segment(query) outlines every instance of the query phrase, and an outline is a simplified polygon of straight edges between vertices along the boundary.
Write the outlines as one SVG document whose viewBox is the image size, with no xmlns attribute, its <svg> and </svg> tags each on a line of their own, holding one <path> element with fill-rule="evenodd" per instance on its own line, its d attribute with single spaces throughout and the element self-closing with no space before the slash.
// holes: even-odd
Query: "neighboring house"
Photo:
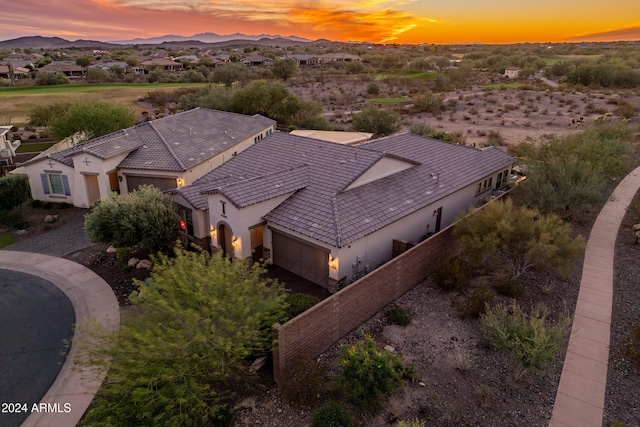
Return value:
<svg viewBox="0 0 640 427">
<path fill-rule="evenodd" d="M 54 61 L 38 69 L 40 71 L 47 71 L 52 72 L 61 73 L 70 78 L 82 78 L 86 76 L 86 70 L 82 67 L 78 66 L 74 61 Z"/>
<path fill-rule="evenodd" d="M 126 62 L 122 61 L 99 61 L 89 66 L 88 69 L 97 68 L 108 71 L 114 68 L 121 68 L 125 73 L 127 69 L 130 68 Z"/>
<path fill-rule="evenodd" d="M 519 76 L 521 72 L 521 69 L 519 68 L 506 68 L 504 72 L 504 76 L 507 78 L 512 79 L 517 79 Z"/>
<path fill-rule="evenodd" d="M 21 141 L 11 141 L 9 137 L 9 133 L 12 127 L 13 126 L 7 125 L 9 126 L 0 126 L 0 166 L 8 166 L 14 164 L 13 159 L 15 157 L 17 148 L 21 145 Z"/>
<path fill-rule="evenodd" d="M 165 71 L 175 72 L 176 71 L 182 70 L 183 67 L 181 63 L 171 60 L 163 58 L 152 58 L 140 62 L 140 66 L 146 70 L 150 70 L 152 69 L 159 68 Z"/>
<path fill-rule="evenodd" d="M 358 56 L 345 53 L 329 53 L 327 54 L 319 55 L 318 58 L 321 62 L 325 63 L 338 62 L 353 62 L 355 61 L 362 62 L 362 58 Z"/>
<path fill-rule="evenodd" d="M 369 141 L 372 137 L 374 133 L 358 132 L 336 131 L 310 130 L 294 130 L 290 132 L 293 135 L 322 140 L 342 144 L 354 145 Z"/>
<path fill-rule="evenodd" d="M 242 59 L 242 63 L 248 66 L 255 66 L 272 67 L 274 63 L 272 59 L 265 57 L 257 55 L 252 55 L 246 57 Z"/>
<path fill-rule="evenodd" d="M 108 197 L 115 191 L 124 195 L 144 184 L 150 184 L 164 190 L 191 183 L 275 130 L 276 122 L 260 115 L 251 116 L 199 108 L 145 123 L 88 141 L 60 151 L 47 154 L 22 164 L 19 172 L 28 175 L 33 199 L 45 201 L 64 202 L 80 207 L 89 207 L 99 199 Z"/>
<path fill-rule="evenodd" d="M 299 66 L 316 65 L 320 63 L 319 57 L 315 55 L 293 54 L 289 54 L 284 56 L 284 58 L 291 58 L 295 60 L 298 67 Z"/>
<path fill-rule="evenodd" d="M 15 81 L 21 78 L 29 78 L 29 74 L 30 70 L 29 69 L 15 66 L 4 65 L 0 64 L 0 79 L 10 79 L 11 72 L 13 73 L 13 77 Z"/>
<path fill-rule="evenodd" d="M 466 209 L 484 203 L 495 190 L 506 186 L 513 158 L 494 146 L 480 150 L 409 134 L 399 134 L 356 146 L 339 144 L 276 132 L 189 185 L 171 191 L 174 200 L 200 218 L 209 211 L 207 227 L 194 230 L 195 237 L 204 238 L 197 232 L 208 232 L 213 247 L 218 247 L 231 257 L 265 259 L 315 283 L 325 287 L 354 280 L 394 257 L 394 242 L 408 243 L 420 241 L 450 224 Z"/>
</svg>

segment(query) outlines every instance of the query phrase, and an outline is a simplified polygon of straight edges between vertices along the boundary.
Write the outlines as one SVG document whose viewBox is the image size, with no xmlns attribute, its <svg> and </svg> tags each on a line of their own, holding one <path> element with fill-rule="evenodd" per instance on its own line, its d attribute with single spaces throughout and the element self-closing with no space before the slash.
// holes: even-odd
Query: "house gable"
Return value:
<svg viewBox="0 0 640 427">
<path fill-rule="evenodd" d="M 347 187 L 344 191 L 352 189 L 368 183 L 394 174 L 410 168 L 416 166 L 417 163 L 403 159 L 390 156 L 384 156 L 370 168 Z"/>
</svg>

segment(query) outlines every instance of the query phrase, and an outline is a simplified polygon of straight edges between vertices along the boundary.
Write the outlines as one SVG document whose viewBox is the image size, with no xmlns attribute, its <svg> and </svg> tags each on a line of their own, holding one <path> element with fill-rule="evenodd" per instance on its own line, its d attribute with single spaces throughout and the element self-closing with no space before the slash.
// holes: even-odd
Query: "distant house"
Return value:
<svg viewBox="0 0 640 427">
<path fill-rule="evenodd" d="M 511 79 L 517 79 L 521 73 L 521 69 L 519 68 L 510 67 L 505 69 L 504 74 L 505 77 Z"/>
<path fill-rule="evenodd" d="M 362 58 L 358 56 L 345 53 L 326 53 L 328 54 L 319 55 L 318 58 L 321 62 L 325 63 L 338 62 L 356 62 L 354 61 L 362 62 Z"/>
<path fill-rule="evenodd" d="M 320 63 L 320 58 L 316 55 L 291 54 L 289 54 L 284 56 L 284 58 L 291 58 L 295 60 L 297 65 L 299 66 L 316 65 Z"/>
<path fill-rule="evenodd" d="M 114 68 L 119 68 L 125 71 L 130 68 L 128 64 L 126 62 L 122 61 L 98 61 L 89 66 L 88 69 L 97 68 L 99 68 L 105 70 L 110 70 Z"/>
<path fill-rule="evenodd" d="M 339 144 L 276 132 L 189 185 L 171 190 L 174 201 L 192 211 L 206 213 L 207 223 L 194 232 L 210 236 L 212 247 L 219 248 L 231 257 L 265 259 L 323 287 L 353 281 L 397 255 L 395 242 L 407 244 L 420 241 L 449 225 L 466 209 L 484 203 L 495 190 L 506 186 L 513 158 L 494 146 L 480 150 L 409 134 L 398 134 L 356 146 Z"/>
<path fill-rule="evenodd" d="M 65 202 L 80 207 L 89 207 L 99 199 L 109 197 L 114 191 L 124 195 L 144 184 L 150 184 L 164 190 L 190 184 L 205 174 L 255 143 L 275 130 L 276 122 L 260 115 L 250 116 L 200 108 L 188 111 L 145 123 L 88 141 L 57 152 L 49 153 L 22 164 L 20 173 L 28 175 L 32 196 L 36 200 L 55 202 Z"/>
<path fill-rule="evenodd" d="M 258 55 L 253 55 L 245 57 L 240 61 L 247 66 L 254 66 L 273 67 L 273 60 L 269 58 Z"/>
<path fill-rule="evenodd" d="M 11 79 L 11 72 L 15 81 L 22 78 L 28 78 L 29 76 L 30 70 L 26 68 L 14 66 L 4 65 L 0 64 L 0 79 Z"/>
<path fill-rule="evenodd" d="M 0 166 L 8 166 L 14 164 L 13 158 L 15 157 L 17 148 L 21 145 L 21 141 L 11 141 L 8 135 L 12 127 L 13 126 L 0 126 Z"/>
<path fill-rule="evenodd" d="M 46 71 L 58 73 L 61 73 L 68 77 L 72 79 L 82 78 L 86 77 L 86 71 L 84 67 L 79 66 L 73 61 L 54 61 L 38 69 L 40 71 Z"/>
<path fill-rule="evenodd" d="M 147 71 L 158 68 L 166 71 L 173 72 L 178 71 L 183 69 L 182 63 L 171 60 L 163 58 L 152 58 L 140 62 L 140 66 Z"/>
</svg>

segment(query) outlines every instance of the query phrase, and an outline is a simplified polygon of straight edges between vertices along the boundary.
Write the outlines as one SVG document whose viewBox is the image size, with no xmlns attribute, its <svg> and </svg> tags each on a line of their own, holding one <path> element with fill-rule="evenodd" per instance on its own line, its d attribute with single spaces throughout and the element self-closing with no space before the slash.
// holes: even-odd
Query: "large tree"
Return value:
<svg viewBox="0 0 640 427">
<path fill-rule="evenodd" d="M 584 242 L 581 236 L 572 237 L 571 226 L 554 214 L 544 216 L 535 210 L 524 207 L 515 208 L 512 201 L 509 199 L 505 201 L 499 200 L 488 204 L 481 209 L 469 214 L 455 225 L 454 234 L 461 244 L 464 256 L 474 264 L 479 265 L 497 255 L 510 260 L 512 267 L 511 279 L 516 279 L 532 267 L 547 267 L 566 273 L 570 261 L 580 256 L 584 248 Z"/>
<path fill-rule="evenodd" d="M 291 58 L 286 58 L 275 60 L 272 68 L 272 72 L 275 77 L 281 79 L 286 82 L 289 79 L 297 75 L 299 71 L 295 59 Z"/>
<path fill-rule="evenodd" d="M 353 115 L 353 122 L 352 126 L 354 131 L 366 132 L 373 133 L 375 137 L 386 136 L 399 131 L 401 126 L 399 120 L 399 114 L 392 110 L 382 109 L 375 107 L 367 107 L 360 113 Z"/>
<path fill-rule="evenodd" d="M 266 281 L 261 265 L 249 266 L 247 262 L 227 259 L 221 253 L 211 256 L 206 252 L 176 248 L 174 257 L 159 255 L 154 261 L 153 273 L 147 283 L 136 282 L 141 288 L 130 300 L 140 309 L 130 311 L 124 316 L 120 331 L 109 340 L 102 340 L 89 351 L 91 360 L 109 365 L 109 373 L 85 419 L 90 425 L 171 426 L 195 426 L 224 425 L 228 420 L 230 403 L 235 389 L 252 376 L 248 366 L 254 356 L 264 354 L 269 350 L 272 342 L 270 326 L 280 318 L 285 307 L 285 294 L 282 285 Z"/>
<path fill-rule="evenodd" d="M 99 100 L 86 100 L 71 104 L 63 114 L 53 118 L 48 124 L 50 134 L 55 138 L 60 140 L 78 133 L 84 133 L 86 138 L 94 138 L 133 126 L 135 123 L 135 116 L 133 112 L 127 108 L 121 105 Z"/>
<path fill-rule="evenodd" d="M 256 114 L 260 114 L 275 120 L 281 124 L 289 124 L 294 116 L 300 109 L 301 100 L 286 87 L 282 83 L 263 80 L 257 80 L 250 83 L 244 88 L 236 90 L 234 94 L 232 103 L 234 112 L 251 115 Z"/>
</svg>

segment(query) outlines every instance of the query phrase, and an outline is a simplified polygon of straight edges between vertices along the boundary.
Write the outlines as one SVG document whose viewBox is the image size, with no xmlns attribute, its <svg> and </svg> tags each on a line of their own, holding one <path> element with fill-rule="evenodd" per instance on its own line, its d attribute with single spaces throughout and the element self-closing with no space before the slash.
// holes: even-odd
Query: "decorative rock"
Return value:
<svg viewBox="0 0 640 427">
<path fill-rule="evenodd" d="M 140 260 L 139 259 L 134 257 L 135 258 L 130 258 L 128 261 L 128 266 L 131 267 L 136 267 Z"/>
<path fill-rule="evenodd" d="M 43 222 L 47 223 L 51 223 L 55 222 L 55 220 L 53 216 L 51 215 L 46 215 L 44 218 Z"/>
<path fill-rule="evenodd" d="M 255 373 L 265 366 L 266 362 L 266 356 L 262 356 L 254 361 L 250 367 L 249 372 L 251 373 Z"/>
<path fill-rule="evenodd" d="M 22 230 L 18 230 L 17 229 L 16 234 L 20 236 L 25 235 L 29 232 L 28 231 L 24 229 L 20 229 Z"/>
<path fill-rule="evenodd" d="M 640 223 L 638 224 L 633 225 L 633 231 L 640 231 Z"/>
<path fill-rule="evenodd" d="M 117 251 L 117 249 L 112 245 L 106 249 L 106 253 L 111 254 L 115 254 Z"/>
<path fill-rule="evenodd" d="M 384 348 L 384 350 L 386 350 L 390 352 L 394 352 L 395 350 L 395 348 L 389 345 L 386 345 Z"/>
<path fill-rule="evenodd" d="M 139 261 L 136 266 L 137 269 L 141 269 L 145 268 L 147 269 L 151 269 L 152 265 L 152 263 L 150 260 L 144 259 L 140 261 Z"/>
<path fill-rule="evenodd" d="M 418 384 L 422 387 L 424 387 L 427 385 L 423 382 L 421 380 Z"/>
</svg>

